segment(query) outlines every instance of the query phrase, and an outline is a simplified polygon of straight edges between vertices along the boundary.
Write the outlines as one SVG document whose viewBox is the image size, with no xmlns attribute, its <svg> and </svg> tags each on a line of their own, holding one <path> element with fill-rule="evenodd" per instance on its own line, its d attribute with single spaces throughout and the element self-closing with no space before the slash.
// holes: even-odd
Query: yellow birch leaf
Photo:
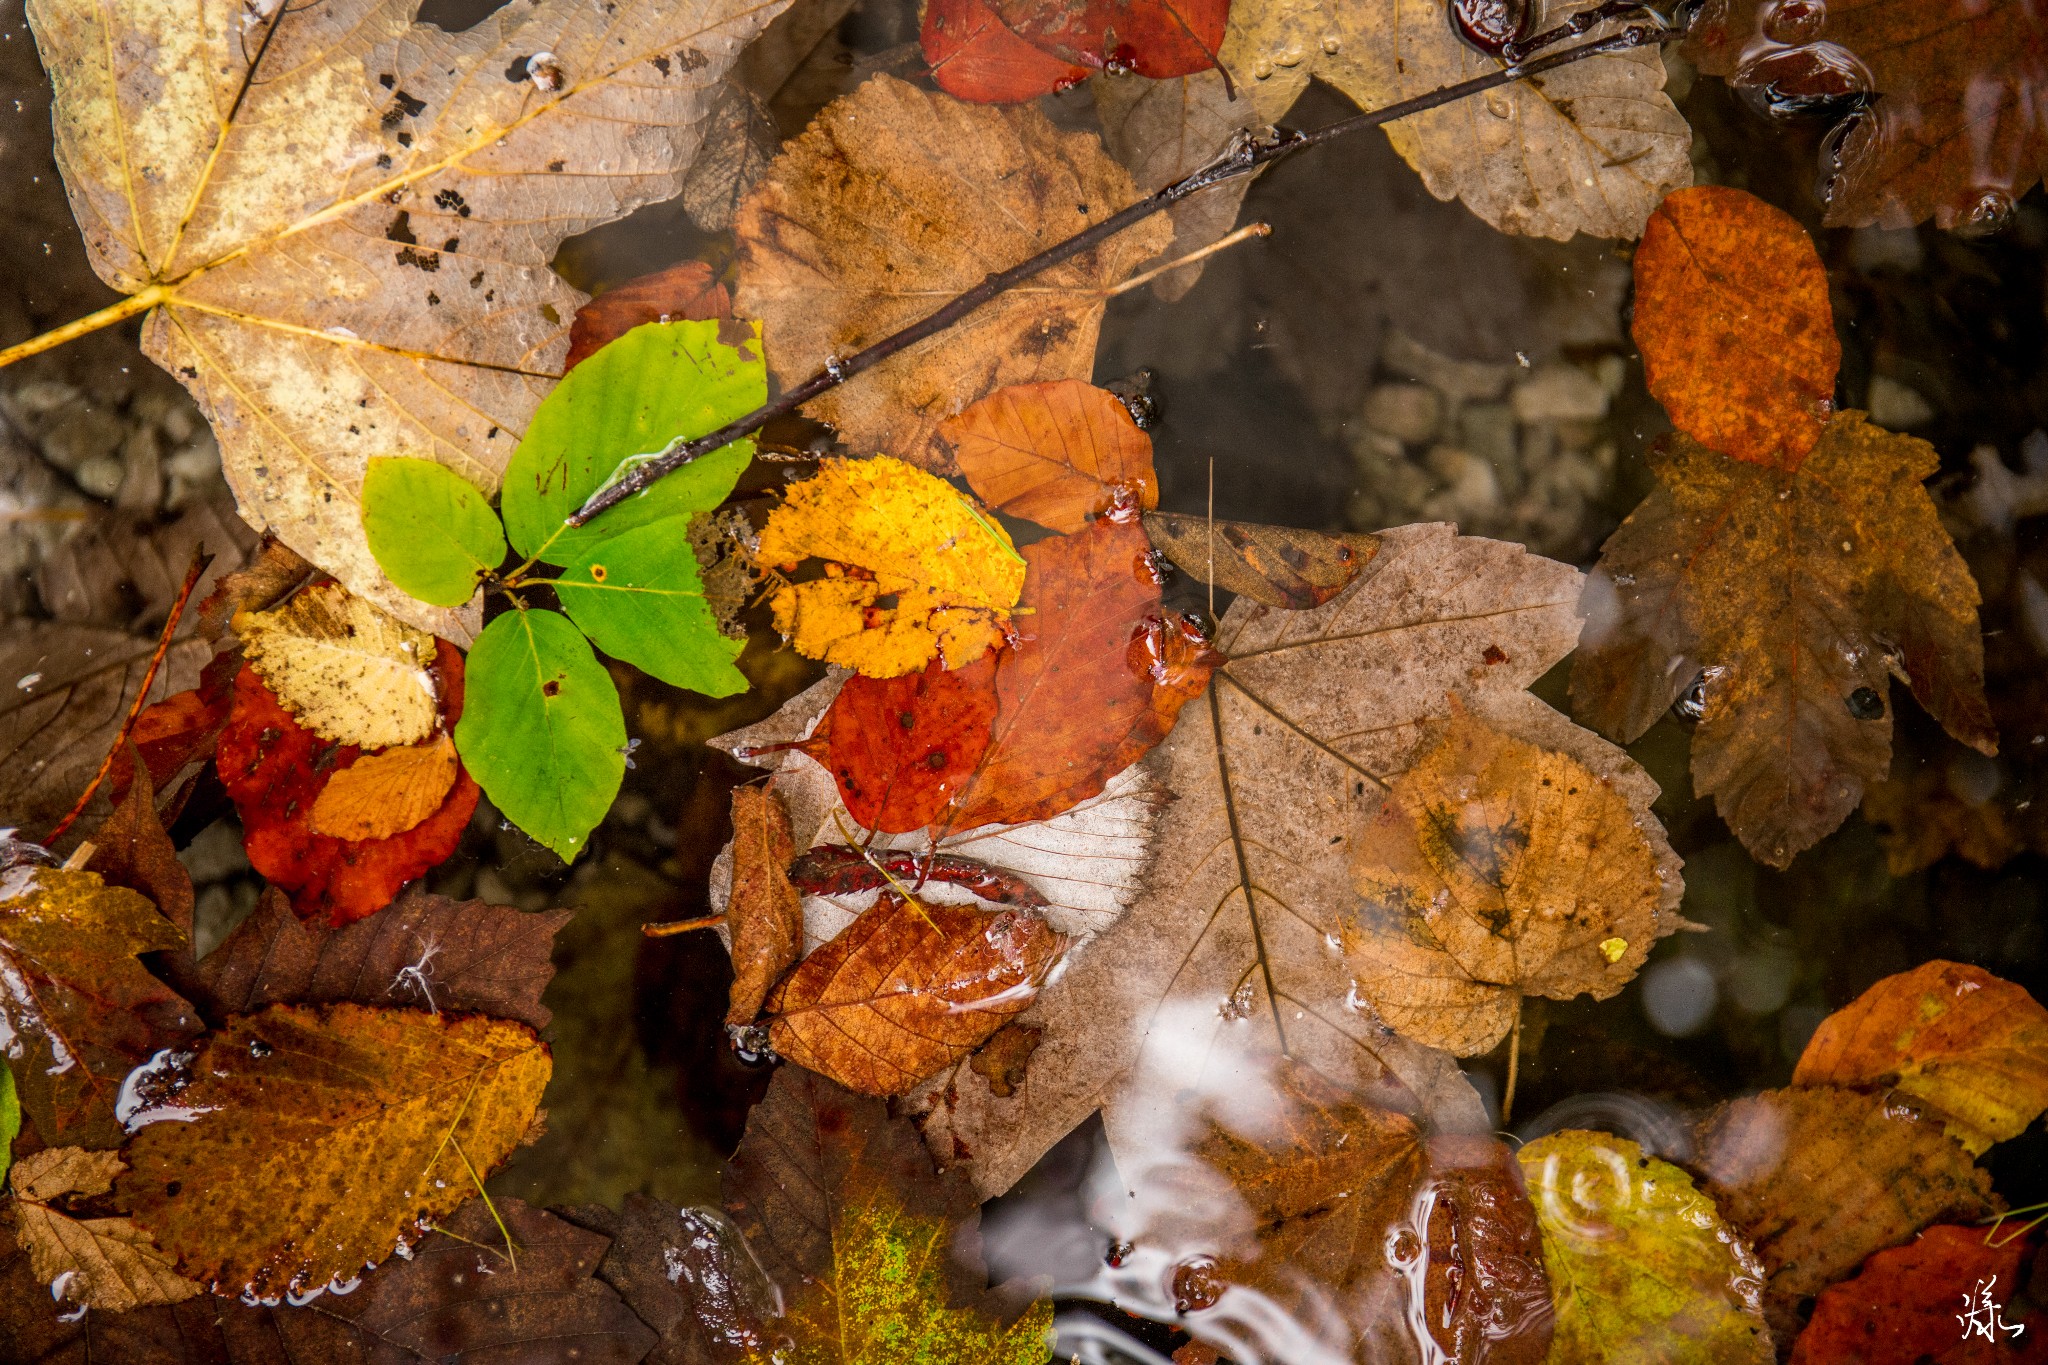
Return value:
<svg viewBox="0 0 2048 1365">
<path fill-rule="evenodd" d="M 438 701 L 430 669 L 436 649 L 434 638 L 407 626 L 333 583 L 304 591 L 273 612 L 239 614 L 233 625 L 253 669 L 299 723 L 326 740 L 372 749 L 414 744 L 430 735 L 437 725 Z"/>
</svg>

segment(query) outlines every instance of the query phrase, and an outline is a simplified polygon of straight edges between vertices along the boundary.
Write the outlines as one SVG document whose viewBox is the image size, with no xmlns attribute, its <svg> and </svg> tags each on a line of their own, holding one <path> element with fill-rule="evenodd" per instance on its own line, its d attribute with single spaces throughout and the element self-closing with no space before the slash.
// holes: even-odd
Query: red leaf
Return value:
<svg viewBox="0 0 2048 1365">
<path fill-rule="evenodd" d="M 1792 1365 L 1988 1365 L 2048 1360 L 2048 1321 L 2028 1320 L 2011 1301 L 2021 1279 L 2021 1268 L 2039 1242 L 2010 1226 L 1992 1229 L 1940 1225 L 1928 1229 L 1913 1242 L 1871 1255 L 1856 1278 L 1824 1289 L 1791 1354 Z M 1976 1308 L 1980 1332 L 1991 1322 L 1980 1296 L 1988 1286 L 2001 1321 L 2025 1327 L 2019 1335 L 1992 1329 L 1996 1345 L 1963 1330 L 1967 1304 Z"/>
<path fill-rule="evenodd" d="M 1054 57 L 1094 69 L 1123 70 L 1156 80 L 1187 75 L 1217 66 L 1229 14 L 1229 0 L 1091 0 L 1079 7 L 1067 0 L 994 0 L 994 13 L 1019 37 Z"/>
<path fill-rule="evenodd" d="M 937 819 L 975 769 L 988 746 L 996 709 L 996 653 L 990 652 L 961 669 L 947 670 L 937 658 L 922 672 L 884 680 L 858 675 L 849 678 L 814 732 L 800 747 L 831 772 L 850 814 L 866 828 L 891 833 L 915 831 Z"/>
<path fill-rule="evenodd" d="M 930 0 L 920 33 L 923 52 L 936 84 L 947 93 L 964 100 L 989 103 L 1021 102 L 1071 87 L 1087 77 L 1088 69 L 1043 52 L 1010 30 L 982 0 Z"/>
<path fill-rule="evenodd" d="M 571 369 L 601 347 L 639 325 L 656 322 L 730 320 L 733 316 L 729 291 L 716 278 L 709 264 L 693 260 L 625 282 L 600 294 L 577 311 L 570 330 L 570 346 L 564 369 Z"/>
<path fill-rule="evenodd" d="M 244 824 L 246 851 L 254 868 L 293 896 L 293 909 L 302 919 L 323 921 L 335 928 L 374 913 L 392 900 L 405 883 L 451 856 L 478 799 L 480 789 L 464 769 L 440 807 L 417 826 L 385 839 L 349 841 L 312 833 L 314 803 L 332 775 L 354 763 L 361 753 L 353 746 L 331 746 L 297 724 L 253 671 L 245 666 L 235 677 L 232 714 L 218 741 L 217 768 Z M 443 641 L 434 665 L 447 730 L 459 718 L 462 693 L 462 655 Z"/>
<path fill-rule="evenodd" d="M 189 763 L 210 759 L 229 714 L 233 681 L 241 660 L 237 651 L 227 650 L 216 655 L 203 669 L 198 688 L 173 694 L 141 711 L 129 737 L 148 771 L 153 789 L 161 789 Z M 134 779 L 131 756 L 125 747 L 116 754 L 109 776 L 113 797 L 120 801 Z"/>
</svg>

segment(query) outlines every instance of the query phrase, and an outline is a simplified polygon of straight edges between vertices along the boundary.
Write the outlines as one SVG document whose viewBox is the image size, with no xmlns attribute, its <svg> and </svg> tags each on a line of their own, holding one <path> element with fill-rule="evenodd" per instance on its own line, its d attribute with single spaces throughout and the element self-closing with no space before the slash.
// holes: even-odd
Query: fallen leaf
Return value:
<svg viewBox="0 0 2048 1365">
<path fill-rule="evenodd" d="M 51 1298 L 117 1314 L 152 1305 L 175 1303 L 202 1293 L 201 1286 L 178 1276 L 167 1258 L 128 1217 L 74 1218 L 48 1205 L 67 1194 L 103 1194 L 124 1165 L 116 1152 L 86 1152 L 76 1148 L 51 1148 L 36 1153 L 12 1167 L 11 1184 L 16 1196 L 13 1213 L 20 1245 L 28 1252 L 34 1278 L 50 1287 Z"/>
<path fill-rule="evenodd" d="M 200 600 L 196 611 L 200 634 L 216 641 L 228 629 L 234 617 L 244 611 L 259 612 L 271 610 L 303 586 L 317 573 L 312 564 L 271 534 L 265 533 L 245 566 L 220 576 L 210 593 Z"/>
<path fill-rule="evenodd" d="M 726 1022 L 743 1027 L 754 1022 L 769 992 L 797 958 L 802 945 L 803 924 L 799 894 L 791 884 L 787 870 L 796 853 L 788 812 L 771 787 L 735 787 L 732 797 L 733 853 L 732 893 L 725 911 L 734 973 Z"/>
<path fill-rule="evenodd" d="M 194 600 L 206 597 L 226 583 L 256 545 L 257 536 L 236 516 L 230 500 L 210 493 L 170 520 L 120 509 L 100 513 L 69 533 L 33 566 L 35 596 L 50 619 L 123 629 L 154 638 L 183 586 L 184 577 L 195 554 L 202 553 L 211 559 L 194 588 Z M 192 626 L 184 623 L 180 636 L 193 634 Z M 136 457 L 123 456 L 133 467 L 141 463 Z"/>
<path fill-rule="evenodd" d="M 1458 536 L 1447 526 L 1415 526 L 1381 534 L 1379 553 L 1344 592 L 1312 611 L 1278 611 L 1241 599 L 1225 614 L 1214 643 L 1227 660 L 1151 760 L 1174 795 L 1155 838 L 1162 853 L 1131 912 L 1078 951 L 1020 1021 L 1046 1030 L 1028 1079 L 1028 1104 L 994 1100 L 978 1078 L 953 1074 L 948 1105 L 932 1111 L 925 1128 L 937 1151 L 956 1139 L 974 1153 L 971 1175 L 988 1196 L 1002 1191 L 1101 1103 L 1113 1080 L 1134 1065 L 1225 1075 L 1232 1056 L 1283 1053 L 1377 1104 L 1430 1115 L 1439 1131 L 1488 1131 L 1478 1103 L 1448 1055 L 1401 1040 L 1357 1000 L 1352 972 L 1330 945 L 1357 899 L 1348 882 L 1348 845 L 1387 787 L 1414 759 L 1453 691 L 1497 724 L 1511 714 L 1520 732 L 1552 747 L 1577 746 L 1567 722 L 1522 692 L 1570 650 L 1578 632 L 1576 572 L 1507 544 Z M 1654 793 L 1646 775 L 1610 749 L 1594 769 L 1628 792 Z M 1140 1122 L 1121 1128 L 1113 1106 L 1106 1116 L 1113 1152 L 1137 1153 L 1147 1140 Z"/>
<path fill-rule="evenodd" d="M 1896 6 L 1849 0 L 1786 22 L 1758 0 L 1711 0 L 1694 21 L 1682 52 L 1705 74 L 1727 77 L 1731 85 L 1778 105 L 1818 100 L 1835 109 L 1853 108 L 1828 135 L 1818 194 L 1828 227 L 1878 226 L 1900 230 L 1932 217 L 1940 227 L 1994 229 L 2008 221 L 2013 206 L 2038 180 L 2045 147 L 2028 94 L 2047 77 L 2038 19 L 2021 4 L 1993 4 L 1974 9 L 1942 4 Z"/>
<path fill-rule="evenodd" d="M 1044 52 L 1009 29 L 987 0 L 929 0 L 919 27 L 921 50 L 936 86 L 959 99 L 985 103 L 1016 103 L 1073 87 L 1088 78 L 1088 68 Z"/>
<path fill-rule="evenodd" d="M 1998 1321 L 2020 1330 L 2009 1335 L 1991 1330 L 1992 1345 L 1967 1328 L 1972 1307 L 1983 1322 L 1980 1295 L 1988 1289 L 1998 1303 L 2022 1284 L 2023 1268 L 2038 1247 L 2038 1239 L 2010 1229 L 1938 1225 L 1923 1232 L 1910 1244 L 1876 1252 L 1855 1278 L 1821 1291 L 1810 1320 L 1791 1350 L 1791 1365 L 1991 1365 L 1999 1361 L 2041 1360 L 2041 1316 L 2002 1302 Z"/>
<path fill-rule="evenodd" d="M 1693 739 L 1693 779 L 1754 857 L 1779 868 L 1837 827 L 1889 765 L 1891 722 L 1885 708 L 1890 677 L 1902 672 L 1916 697 L 1953 736 L 1987 753 L 1996 752 L 1996 732 L 1984 696 L 1977 588 L 1921 484 L 1939 465 L 1931 445 L 1869 425 L 1862 413 L 1842 412 L 1795 471 L 1728 459 L 1677 433 L 1659 440 L 1648 457 L 1660 485 L 1608 540 L 1588 589 L 1586 641 L 1574 663 L 1571 691 L 1575 713 L 1617 741 L 1633 741 L 1703 674 L 1704 716 Z"/>
<path fill-rule="evenodd" d="M 1632 332 L 1643 359 L 1646 384 L 1680 430 L 1711 450 L 1757 463 L 1793 470 L 1820 439 L 1831 412 L 1841 357 L 1825 268 L 1805 228 L 1793 217 L 1746 192 L 1716 185 L 1674 191 L 1651 214 L 1634 260 L 1635 299 Z"/>
<path fill-rule="evenodd" d="M 253 911 L 198 966 L 186 986 L 202 1015 L 218 1028 L 234 1015 L 251 1013 L 275 1003 L 312 1004 L 340 1002 L 474 1012 L 545 1029 L 552 1017 L 541 996 L 555 972 L 550 958 L 556 935 L 574 912 L 564 909 L 528 912 L 475 900 L 459 901 L 415 889 L 376 913 L 335 930 L 301 923 L 282 894 L 270 888 Z"/>
<path fill-rule="evenodd" d="M 1043 1037 L 1042 1029 L 1012 1023 L 999 1028 L 969 1059 L 970 1070 L 988 1080 L 991 1092 L 999 1098 L 1007 1098 L 1021 1088 L 1028 1072 L 1029 1060 Z"/>
<path fill-rule="evenodd" d="M 429 671 L 437 654 L 434 640 L 333 583 L 302 591 L 274 612 L 240 614 L 233 623 L 249 666 L 298 723 L 322 739 L 367 749 L 418 743 L 434 731 L 437 721 L 437 698 Z"/>
<path fill-rule="evenodd" d="M 952 669 L 964 666 L 998 642 L 1025 580 L 1025 563 L 994 519 L 983 515 L 944 481 L 892 457 L 880 456 L 864 460 L 828 459 L 813 478 L 791 485 L 761 532 L 758 554 L 764 564 L 792 567 L 811 556 L 828 561 L 827 578 L 778 586 L 770 600 L 777 625 L 798 652 L 884 679 L 920 670 L 937 655 Z"/>
<path fill-rule="evenodd" d="M 1059 0 L 990 0 L 991 7 L 1007 27 L 1048 54 L 1091 69 L 1156 79 L 1182 76 L 1216 67 L 1230 6 L 1229 0 L 1090 0 L 1078 5 Z"/>
<path fill-rule="evenodd" d="M 21 866 L 10 872 L 0 890 L 0 1029 L 23 1107 L 44 1142 L 107 1145 L 120 1134 L 113 1108 L 124 1077 L 159 1049 L 172 1046 L 199 1031 L 199 1023 L 187 1003 L 145 970 L 138 955 L 181 947 L 185 937 L 139 893 L 106 885 L 96 873 Z"/>
<path fill-rule="evenodd" d="M 11 1070 L 4 1057 L 0 1055 L 0 1177 L 5 1177 L 11 1167 L 13 1145 L 21 1130 L 22 1116 L 18 1091 Z"/>
<path fill-rule="evenodd" d="M 1598 56 L 1398 121 L 1387 128 L 1388 137 L 1438 199 L 1460 198 L 1479 217 L 1504 232 L 1566 240 L 1579 231 L 1595 237 L 1634 238 L 1665 193 L 1691 183 L 1690 129 L 1665 93 L 1662 57 L 1654 48 Z M 1501 70 L 1503 64 L 1462 42 L 1435 0 L 1404 0 L 1378 7 L 1327 0 L 1237 0 L 1221 58 L 1264 122 L 1278 122 L 1315 76 L 1332 83 L 1362 109 L 1377 108 Z M 1545 25 L 1559 24 L 1590 4 L 1578 0 L 1542 11 Z"/>
<path fill-rule="evenodd" d="M 380 840 L 411 830 L 442 806 L 461 770 L 452 739 L 442 733 L 422 742 L 360 756 L 352 765 L 336 771 L 322 788 L 313 805 L 309 827 L 313 833 L 345 840 Z"/>
<path fill-rule="evenodd" d="M 765 175 L 782 142 L 775 121 L 763 100 L 737 79 L 728 79 L 716 90 L 706 119 L 701 147 L 684 180 L 679 199 L 692 224 L 706 232 L 724 232 L 730 227 L 742 199 Z"/>
<path fill-rule="evenodd" d="M 904 834 L 935 822 L 973 773 L 987 747 L 998 704 L 994 682 L 998 654 L 991 652 L 958 669 L 947 669 L 943 659 L 934 659 L 923 671 L 880 680 L 857 674 L 844 681 L 814 730 L 796 746 L 831 772 L 849 816 L 862 828 Z"/>
<path fill-rule="evenodd" d="M 1869 1254 L 1905 1241 L 1930 1223 L 1977 1219 L 2000 1208 L 1987 1174 L 1904 1097 L 1894 1094 L 1864 1094 L 1832 1087 L 1804 1087 L 1770 1091 L 1721 1104 L 1701 1122 L 1695 1170 L 1721 1216 L 1750 1243 L 1768 1273 L 1764 1299 L 1765 1319 L 1782 1341 L 1799 1331 L 1798 1301 L 1850 1276 Z"/>
<path fill-rule="evenodd" d="M 1583 1362 L 1678 1360 L 1706 1365 L 1771 1365 L 1777 1358 L 1761 1307 L 1765 1271 L 1748 1245 L 1729 1227 L 1684 1171 L 1643 1151 L 1634 1141 L 1606 1133 L 1566 1130 L 1530 1141 L 1517 1153 L 1542 1230 L 1542 1253 L 1550 1272 L 1555 1305 L 1555 1358 Z"/>
<path fill-rule="evenodd" d="M 569 349 L 563 363 L 567 372 L 602 347 L 642 324 L 676 321 L 721 321 L 733 318 L 729 291 L 706 262 L 692 260 L 607 288 L 578 309 L 571 324 Z"/>
<path fill-rule="evenodd" d="M 1375 1013 L 1406 1037 L 1466 1057 L 1488 1052 L 1507 1035 L 1520 1017 L 1523 996 L 1612 998 L 1637 974 L 1656 941 L 1682 927 L 1680 865 L 1639 787 L 1626 794 L 1568 751 L 1549 749 L 1495 729 L 1454 700 L 1445 726 L 1386 793 L 1351 845 L 1353 881 L 1364 902 L 1341 931 L 1346 957 Z"/>
<path fill-rule="evenodd" d="M 486 576 L 495 574 L 507 556 L 507 544 L 499 518 L 484 493 L 448 468 L 431 460 L 380 456 L 371 458 L 361 487 L 361 516 L 366 542 L 380 569 L 399 590 L 419 601 L 440 607 L 460 607 L 469 602 Z"/>
<path fill-rule="evenodd" d="M 650 1365 L 700 1365 L 731 1360 L 741 1352 L 767 1348 L 773 1329 L 775 1293 L 730 1220 L 719 1209 L 700 1207 L 679 1208 L 636 1191 L 626 1195 L 622 1212 L 603 1206 L 579 1206 L 566 1212 L 573 1220 L 612 1238 L 597 1273 L 661 1339 L 647 1359 Z"/>
<path fill-rule="evenodd" d="M 116 1187 L 138 1224 L 152 1232 L 184 1273 L 221 1293 L 267 1296 L 341 1283 L 414 1242 L 429 1223 L 454 1211 L 503 1160 L 532 1123 L 550 1068 L 548 1051 L 523 1024 L 480 1018 L 345 1005 L 279 1006 L 231 1020 L 130 1117 L 129 1172 Z"/>
<path fill-rule="evenodd" d="M 173 694 L 142 709 L 128 736 L 146 769 L 153 789 L 167 789 L 193 765 L 212 761 L 220 732 L 227 722 L 231 710 L 233 679 L 242 666 L 240 652 L 229 648 L 218 653 L 200 671 L 197 687 Z M 134 776 L 130 754 L 124 750 L 116 753 L 108 777 L 109 791 L 121 800 Z"/>
<path fill-rule="evenodd" d="M 1900 764 L 1884 780 L 1867 785 L 1860 813 L 1884 850 L 1887 870 L 1896 880 L 1911 877 L 1953 853 L 1978 868 L 1994 872 L 2031 845 L 2037 836 L 2002 792 L 1980 801 L 1967 788 L 1959 795 L 1945 764 Z"/>
<path fill-rule="evenodd" d="M 731 638 L 744 641 L 749 633 L 741 615 L 752 605 L 764 575 L 754 557 L 759 535 L 744 511 L 735 507 L 698 513 L 689 520 L 688 539 L 699 563 L 704 597 L 718 621 L 720 632 Z"/>
<path fill-rule="evenodd" d="M 578 0 L 548 0 L 453 33 L 414 21 L 414 5 L 394 0 L 341 11 L 280 8 L 244 27 L 225 18 L 131 3 L 97 16 L 38 2 L 32 18 L 56 91 L 57 154 L 97 272 L 122 292 L 155 305 L 143 332 L 146 352 L 186 382 L 220 438 L 225 468 L 245 515 L 333 573 L 348 588 L 438 634 L 466 643 L 475 615 L 425 610 L 385 584 L 362 538 L 356 492 L 371 454 L 435 457 L 489 493 L 563 356 L 565 322 L 583 298 L 545 267 L 562 240 L 674 193 L 695 150 L 710 94 L 741 47 L 773 17 L 780 5 L 628 3 L 598 18 Z M 148 176 L 128 172 L 135 148 L 152 148 Z M 136 37 L 133 49 L 107 45 L 105 23 Z"/>
<path fill-rule="evenodd" d="M 1878 981 L 1850 1004 L 1825 1018 L 1808 1043 L 1793 1074 L 1794 1086 L 1890 1087 L 1912 1096 L 1938 1115 L 1973 1156 L 2024 1131 L 2048 1105 L 2048 1012 L 2022 988 L 1974 966 L 1937 960 Z"/>
<path fill-rule="evenodd" d="M 110 886 L 121 887 L 143 894 L 183 937 L 190 939 L 195 898 L 192 882 L 158 816 L 146 763 L 110 816 L 88 838 L 94 849 L 87 866 Z"/>
<path fill-rule="evenodd" d="M 1086 134 L 1060 133 L 1035 109 L 972 108 L 880 75 L 831 105 L 781 155 L 736 218 L 742 314 L 762 318 L 773 375 L 785 386 L 926 316 L 938 301 L 978 285 L 991 269 L 1007 268 L 1115 213 L 1137 197 L 1128 176 Z M 1091 376 L 1101 315 L 1110 290 L 1168 244 L 1170 228 L 1150 219 L 1034 278 L 1031 289 L 1002 294 L 965 321 L 813 400 L 806 408 L 857 448 L 883 450 L 940 472 L 951 472 L 946 457 L 931 444 L 938 424 L 990 392 L 1014 384 Z"/>
<path fill-rule="evenodd" d="M 1041 1299 L 1018 1316 L 1003 1309 L 1010 1296 L 989 1289 L 978 1251 L 976 1197 L 957 1172 L 938 1170 L 909 1122 L 890 1117 L 885 1102 L 857 1095 L 807 1072 L 783 1067 L 748 1117 L 746 1133 L 724 1173 L 725 1202 L 754 1257 L 783 1294 L 784 1314 L 773 1327 L 793 1340 L 780 1358 L 794 1365 L 852 1365 L 873 1361 L 972 1361 L 998 1365 L 1043 1365 L 1051 1335 L 1051 1306 Z"/>
<path fill-rule="evenodd" d="M 1378 537 L 1360 533 L 1337 534 L 1229 521 L 1183 514 L 1150 512 L 1142 520 L 1151 543 L 1179 568 L 1201 581 L 1274 608 L 1302 610 L 1321 605 L 1347 586 L 1379 551 Z"/>
<path fill-rule="evenodd" d="M 779 1055 L 866 1094 L 902 1095 L 946 1065 L 963 1059 L 1030 1002 L 1069 944 L 1034 914 L 1009 910 L 996 912 L 919 902 L 891 889 L 834 938 L 806 956 L 770 993 L 765 1003 L 771 1045 Z"/>
<path fill-rule="evenodd" d="M 1147 509 L 1158 504 L 1151 442 L 1116 396 L 1077 379 L 1002 388 L 940 424 L 938 435 L 971 488 L 990 507 L 1060 532 L 1079 532 L 1123 494 Z"/>
</svg>

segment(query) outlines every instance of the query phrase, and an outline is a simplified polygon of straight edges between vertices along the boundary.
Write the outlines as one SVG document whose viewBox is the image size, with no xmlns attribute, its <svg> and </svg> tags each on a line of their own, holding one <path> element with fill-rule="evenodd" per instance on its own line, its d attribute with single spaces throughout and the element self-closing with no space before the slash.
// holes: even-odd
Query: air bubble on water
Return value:
<svg viewBox="0 0 2048 1365">
<path fill-rule="evenodd" d="M 1959 208 L 1952 231 L 1968 239 L 1994 236 L 2004 231 L 2012 222 L 2016 208 L 2011 195 L 1996 187 L 1985 187 L 1974 192 Z"/>
</svg>

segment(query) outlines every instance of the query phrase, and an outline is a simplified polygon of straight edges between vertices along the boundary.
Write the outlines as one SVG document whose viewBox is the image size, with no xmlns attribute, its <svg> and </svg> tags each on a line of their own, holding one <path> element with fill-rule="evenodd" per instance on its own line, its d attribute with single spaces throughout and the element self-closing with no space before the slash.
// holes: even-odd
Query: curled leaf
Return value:
<svg viewBox="0 0 2048 1365">
<path fill-rule="evenodd" d="M 1347 586 L 1378 552 L 1379 541 L 1371 535 L 1356 533 L 1333 535 L 1312 531 L 1219 520 L 1182 514 L 1150 512 L 1143 519 L 1144 529 L 1154 545 L 1178 567 L 1198 580 L 1271 607 L 1302 611 L 1323 604 Z"/>
<path fill-rule="evenodd" d="M 799 896 L 787 873 L 795 852 L 788 812 L 771 787 L 735 787 L 732 798 L 733 848 L 733 887 L 726 911 L 734 973 L 726 1022 L 736 1025 L 752 1024 L 773 985 L 796 959 L 802 946 L 803 924 Z"/>
</svg>

